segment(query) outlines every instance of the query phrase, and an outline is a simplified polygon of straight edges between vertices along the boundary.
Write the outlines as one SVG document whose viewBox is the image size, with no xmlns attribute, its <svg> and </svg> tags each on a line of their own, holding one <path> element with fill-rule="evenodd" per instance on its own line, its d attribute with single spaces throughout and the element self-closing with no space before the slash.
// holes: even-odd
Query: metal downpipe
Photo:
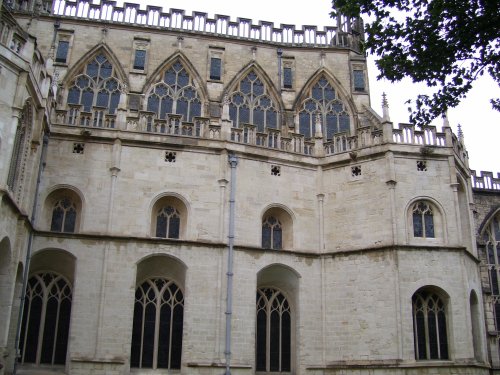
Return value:
<svg viewBox="0 0 500 375">
<path fill-rule="evenodd" d="M 238 163 L 238 159 L 234 154 L 230 154 L 228 158 L 231 170 L 230 179 L 230 189 L 229 222 L 228 245 L 228 251 L 227 280 L 226 315 L 226 325 L 225 348 L 224 352 L 226 361 L 226 366 L 225 375 L 231 375 L 230 367 L 231 353 L 231 331 L 232 309 L 232 294 L 233 272 L 233 254 L 234 238 L 235 204 L 236 176 L 236 167 Z"/>
</svg>

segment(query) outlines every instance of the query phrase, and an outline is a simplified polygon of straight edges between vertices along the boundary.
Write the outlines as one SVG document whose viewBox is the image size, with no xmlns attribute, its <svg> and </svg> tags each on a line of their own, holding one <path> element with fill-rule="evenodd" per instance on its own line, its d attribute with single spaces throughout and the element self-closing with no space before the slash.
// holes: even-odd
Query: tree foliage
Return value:
<svg viewBox="0 0 500 375">
<path fill-rule="evenodd" d="M 434 89 L 431 95 L 418 95 L 415 101 L 415 107 L 410 116 L 410 121 L 420 126 L 427 124 L 450 108 L 455 107 L 471 88 L 474 81 L 486 72 L 500 85 L 500 8 L 498 0 L 334 0 L 332 16 L 343 15 L 350 17 L 367 16 L 369 21 L 365 24 L 366 39 L 362 47 L 367 52 L 377 55 L 376 63 L 380 71 L 378 79 L 385 78 L 393 82 L 409 77 L 415 82 L 423 82 Z M 500 98 L 491 99 L 492 107 L 500 111 Z"/>
</svg>

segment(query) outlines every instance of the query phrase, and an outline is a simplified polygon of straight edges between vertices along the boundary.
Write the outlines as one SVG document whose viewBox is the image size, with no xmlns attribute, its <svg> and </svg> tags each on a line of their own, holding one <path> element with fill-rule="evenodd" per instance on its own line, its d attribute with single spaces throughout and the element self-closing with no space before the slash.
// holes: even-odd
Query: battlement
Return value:
<svg viewBox="0 0 500 375">
<path fill-rule="evenodd" d="M 500 173 L 497 173 L 497 177 L 494 177 L 494 172 L 484 171 L 480 171 L 480 177 L 475 170 L 471 170 L 471 174 L 472 186 L 474 189 L 483 190 L 487 190 L 500 191 Z"/>
<path fill-rule="evenodd" d="M 361 19 L 357 18 L 339 17 L 331 22 L 336 26 L 325 26 L 321 31 L 317 26 L 305 25 L 301 28 L 290 24 L 281 24 L 277 26 L 273 22 L 261 21 L 254 23 L 252 19 L 239 17 L 235 21 L 231 20 L 230 16 L 217 14 L 211 19 L 206 12 L 193 11 L 190 16 L 184 10 L 170 8 L 167 13 L 162 7 L 154 6 L 149 6 L 141 10 L 139 4 L 125 2 L 123 6 L 117 6 L 115 1 L 102 1 L 97 5 L 88 0 L 56 0 L 54 1 L 44 1 L 42 13 L 51 14 L 60 18 L 74 18 L 79 20 L 98 21 L 116 24 L 120 24 L 187 33 L 201 34 L 287 46 L 315 48 L 337 47 L 351 49 L 359 53 L 359 43 L 363 37 L 363 24 Z M 24 12 L 34 12 L 33 0 L 11 0 L 8 5 L 14 10 Z"/>
</svg>

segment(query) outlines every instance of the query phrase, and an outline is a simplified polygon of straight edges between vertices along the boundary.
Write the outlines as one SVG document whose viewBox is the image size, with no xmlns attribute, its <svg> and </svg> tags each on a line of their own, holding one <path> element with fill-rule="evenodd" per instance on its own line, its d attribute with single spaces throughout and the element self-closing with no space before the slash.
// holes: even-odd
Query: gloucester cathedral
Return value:
<svg viewBox="0 0 500 375">
<path fill-rule="evenodd" d="M 65 0 L 0 0 L 0 374 L 79 375 L 233 374 L 346 375 L 490 374 L 500 370 L 500 176 L 470 170 L 463 133 L 454 134 L 446 117 L 438 127 L 391 123 L 387 97 L 378 115 L 379 98 L 370 98 L 366 56 L 358 49 L 363 38 L 363 21 L 340 16 L 326 27 L 288 25 L 164 8 L 109 1 Z"/>
</svg>

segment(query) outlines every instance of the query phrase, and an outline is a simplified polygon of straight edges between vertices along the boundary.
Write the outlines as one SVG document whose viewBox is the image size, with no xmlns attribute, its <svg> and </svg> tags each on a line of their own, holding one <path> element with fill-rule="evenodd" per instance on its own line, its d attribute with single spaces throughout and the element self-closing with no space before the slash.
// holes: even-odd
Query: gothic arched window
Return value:
<svg viewBox="0 0 500 375">
<path fill-rule="evenodd" d="M 157 213 L 156 230 L 156 237 L 167 238 L 172 238 L 176 239 L 179 238 L 180 230 L 180 212 L 174 207 L 170 205 L 163 207 L 159 209 Z"/>
<path fill-rule="evenodd" d="M 323 135 L 326 140 L 331 140 L 336 133 L 350 133 L 350 117 L 347 111 L 346 106 L 325 76 L 322 76 L 310 89 L 307 96 L 300 107 L 299 114 L 299 132 L 307 138 L 314 138 L 316 118 L 319 115 L 322 126 Z"/>
<path fill-rule="evenodd" d="M 174 282 L 164 278 L 152 278 L 145 281 L 136 289 L 133 322 L 130 367 L 160 369 L 180 369 L 181 365 L 184 301 L 182 291 Z"/>
<path fill-rule="evenodd" d="M 497 332 L 500 332 L 500 274 L 499 276 L 500 268 L 500 215 L 498 212 L 485 228 L 482 236 L 484 243 L 484 250 L 486 254 L 486 261 L 488 265 L 490 279 L 492 299 L 493 306 L 492 306 L 495 319 L 495 328 Z"/>
<path fill-rule="evenodd" d="M 280 290 L 272 288 L 262 288 L 257 290 L 256 299 L 256 318 L 257 322 L 256 339 L 256 371 L 275 372 L 291 372 L 291 310 L 287 299 Z"/>
<path fill-rule="evenodd" d="M 60 275 L 50 272 L 35 274 L 28 279 L 24 304 L 20 345 L 22 355 L 20 359 L 21 363 L 50 364 L 48 365 L 65 364 L 69 333 L 72 297 L 72 291 L 68 282 Z"/>
<path fill-rule="evenodd" d="M 233 122 L 233 127 L 241 127 L 243 123 L 249 123 L 257 126 L 259 132 L 263 132 L 265 128 L 277 128 L 279 116 L 278 107 L 269 94 L 265 85 L 255 72 L 251 71 L 239 82 L 235 91 L 229 96 L 229 112 L 230 118 Z"/>
<path fill-rule="evenodd" d="M 54 206 L 52 212 L 51 228 L 50 229 L 51 231 L 73 233 L 75 230 L 76 221 L 77 217 L 77 208 L 74 202 L 66 197 L 62 199 L 57 201 Z"/>
<path fill-rule="evenodd" d="M 67 103 L 70 104 L 82 105 L 83 111 L 90 112 L 96 107 L 104 109 L 110 114 L 114 114 L 119 104 L 121 84 L 116 74 L 115 69 L 108 59 L 103 53 L 99 53 L 90 60 L 72 82 L 68 91 Z"/>
<path fill-rule="evenodd" d="M 201 116 L 201 100 L 192 78 L 187 71 L 181 62 L 177 60 L 162 73 L 161 80 L 153 85 L 150 89 L 147 95 L 147 110 L 155 113 L 158 119 L 165 119 L 167 114 L 177 114 L 183 116 L 184 121 L 192 121 L 193 116 Z"/>
<path fill-rule="evenodd" d="M 434 224 L 434 217 L 432 207 L 428 203 L 423 201 L 420 201 L 414 204 L 412 212 L 413 232 L 414 237 L 433 238 L 435 237 Z"/>
<path fill-rule="evenodd" d="M 419 360 L 448 359 L 449 355 L 448 352 L 446 306 L 442 299 L 435 293 L 426 289 L 421 289 L 412 296 L 413 314 L 415 359 Z"/>
<path fill-rule="evenodd" d="M 283 248 L 282 237 L 282 224 L 278 219 L 273 216 L 269 216 L 264 219 L 262 226 L 262 246 L 263 248 L 279 250 Z"/>
</svg>

